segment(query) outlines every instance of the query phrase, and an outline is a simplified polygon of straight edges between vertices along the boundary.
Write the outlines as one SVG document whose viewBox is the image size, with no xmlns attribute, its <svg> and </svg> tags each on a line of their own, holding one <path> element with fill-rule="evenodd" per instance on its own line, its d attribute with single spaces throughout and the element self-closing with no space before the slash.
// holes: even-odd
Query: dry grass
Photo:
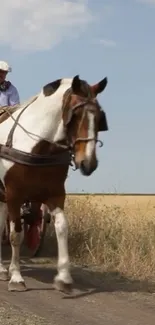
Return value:
<svg viewBox="0 0 155 325">
<path fill-rule="evenodd" d="M 127 276 L 132 276 L 144 279 L 155 275 L 155 211 L 154 207 L 155 203 L 155 197 L 131 197 L 81 196 L 68 196 L 66 202 L 65 210 L 69 221 L 69 248 L 71 260 L 83 264 L 93 264 L 102 266 L 103 271 L 110 272 L 119 272 Z M 53 237 L 54 242 L 57 243 Z"/>
</svg>

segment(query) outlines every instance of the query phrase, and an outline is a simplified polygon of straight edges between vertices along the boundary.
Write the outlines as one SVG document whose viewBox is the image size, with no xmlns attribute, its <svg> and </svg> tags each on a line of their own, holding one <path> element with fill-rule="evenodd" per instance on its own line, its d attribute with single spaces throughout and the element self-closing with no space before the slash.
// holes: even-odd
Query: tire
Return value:
<svg viewBox="0 0 155 325">
<path fill-rule="evenodd" d="M 38 244 L 34 250 L 32 251 L 31 256 L 32 257 L 38 257 L 40 253 L 44 243 L 44 240 L 46 232 L 47 224 L 46 219 L 44 216 L 42 219 L 40 230 L 40 240 Z"/>
<path fill-rule="evenodd" d="M 29 250 L 30 254 L 29 254 L 31 258 L 34 257 L 38 257 L 42 249 L 44 243 L 44 239 L 46 234 L 47 224 L 48 223 L 50 222 L 50 216 L 46 207 L 42 205 L 42 211 L 41 216 L 42 214 L 41 222 L 37 227 L 38 231 L 39 239 L 37 243 L 33 249 L 30 249 L 27 244 L 25 239 L 25 242 L 25 243 Z M 26 239 L 28 231 L 28 226 L 25 221 L 24 224 L 24 236 L 25 238 Z"/>
<path fill-rule="evenodd" d="M 42 214 L 41 223 L 37 226 L 39 235 L 39 239 L 37 245 L 32 249 L 29 248 L 27 244 L 27 240 L 26 239 L 29 227 L 25 220 L 24 222 L 23 220 L 24 234 L 24 239 L 21 244 L 21 246 L 25 245 L 28 249 L 28 254 L 31 258 L 34 257 L 38 257 L 40 253 L 44 243 L 44 238 L 46 234 L 47 224 L 48 223 L 50 222 L 50 215 L 48 212 L 48 211 L 47 207 L 44 206 L 42 210 Z M 7 219 L 3 234 L 2 243 L 2 245 L 6 245 L 10 246 L 10 242 L 9 238 L 10 230 L 8 219 Z"/>
<path fill-rule="evenodd" d="M 8 219 L 7 219 L 5 223 L 5 227 L 3 232 L 2 241 L 2 245 L 9 246 L 10 246 L 10 242 L 9 238 L 10 230 Z"/>
</svg>

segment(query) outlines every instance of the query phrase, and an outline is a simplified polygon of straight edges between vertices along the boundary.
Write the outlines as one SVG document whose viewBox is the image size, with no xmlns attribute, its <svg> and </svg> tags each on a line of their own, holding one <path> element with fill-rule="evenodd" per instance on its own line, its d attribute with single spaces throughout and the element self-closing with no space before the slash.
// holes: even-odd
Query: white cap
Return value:
<svg viewBox="0 0 155 325">
<path fill-rule="evenodd" d="M 7 72 L 11 72 L 12 70 L 12 69 L 8 64 L 8 63 L 4 61 L 0 61 L 0 70 L 6 71 Z"/>
</svg>

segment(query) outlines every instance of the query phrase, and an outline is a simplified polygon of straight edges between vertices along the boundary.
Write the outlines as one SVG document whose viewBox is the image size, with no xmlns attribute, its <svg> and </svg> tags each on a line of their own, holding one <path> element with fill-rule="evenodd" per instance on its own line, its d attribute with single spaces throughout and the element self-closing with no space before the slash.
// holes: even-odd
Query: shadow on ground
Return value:
<svg viewBox="0 0 155 325">
<path fill-rule="evenodd" d="M 131 279 L 124 276 L 118 272 L 104 272 L 98 268 L 93 267 L 89 267 L 72 266 L 72 274 L 74 282 L 74 289 L 78 289 L 79 293 L 75 295 L 71 295 L 72 298 L 79 298 L 85 296 L 92 295 L 98 293 L 116 292 L 141 293 L 155 293 L 155 282 L 147 280 L 141 280 Z M 21 257 L 22 262 L 22 275 L 34 279 L 43 283 L 47 285 L 45 289 L 42 286 L 37 288 L 34 288 L 34 290 L 52 290 L 52 282 L 54 277 L 56 273 L 56 265 L 57 261 L 54 257 L 50 258 L 53 254 L 45 253 L 43 249 L 40 255 L 41 257 L 33 259 L 29 259 L 28 254 L 23 255 L 27 257 Z M 4 253 L 5 259 L 7 266 L 10 261 L 11 254 L 10 247 L 4 247 Z M 69 299 L 68 295 L 65 299 Z"/>
<path fill-rule="evenodd" d="M 72 274 L 74 281 L 74 289 L 78 289 L 78 293 L 71 295 L 73 299 L 74 298 L 78 298 L 95 294 L 98 293 L 126 292 L 131 293 L 137 292 L 142 293 L 155 293 L 155 285 L 153 282 L 136 280 L 132 280 L 123 276 L 116 272 L 103 272 L 75 266 L 72 266 Z M 52 290 L 51 285 L 54 277 L 56 273 L 56 268 L 50 265 L 46 266 L 40 265 L 34 266 L 32 262 L 29 266 L 23 265 L 22 268 L 22 272 L 23 276 L 29 277 L 41 282 L 45 284 L 49 284 L 51 286 L 47 286 L 45 290 Z M 65 299 L 69 299 L 69 296 L 66 296 Z M 40 290 L 39 286 L 38 288 L 34 290 Z"/>
</svg>

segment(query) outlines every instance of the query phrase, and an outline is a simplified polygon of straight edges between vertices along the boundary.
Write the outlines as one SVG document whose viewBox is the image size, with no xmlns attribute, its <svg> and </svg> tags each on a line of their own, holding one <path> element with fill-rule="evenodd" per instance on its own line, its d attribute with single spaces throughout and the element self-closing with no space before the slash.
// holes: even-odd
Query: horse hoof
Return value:
<svg viewBox="0 0 155 325">
<path fill-rule="evenodd" d="M 22 292 L 27 290 L 25 283 L 26 282 L 9 282 L 8 287 L 8 291 L 15 291 Z"/>
<path fill-rule="evenodd" d="M 9 279 L 8 272 L 7 271 L 3 271 L 1 272 L 0 273 L 0 281 L 7 281 Z"/>
<path fill-rule="evenodd" d="M 59 291 L 63 292 L 67 294 L 70 294 L 72 291 L 72 283 L 66 283 L 61 280 L 54 280 L 53 287 L 55 289 Z"/>
</svg>

